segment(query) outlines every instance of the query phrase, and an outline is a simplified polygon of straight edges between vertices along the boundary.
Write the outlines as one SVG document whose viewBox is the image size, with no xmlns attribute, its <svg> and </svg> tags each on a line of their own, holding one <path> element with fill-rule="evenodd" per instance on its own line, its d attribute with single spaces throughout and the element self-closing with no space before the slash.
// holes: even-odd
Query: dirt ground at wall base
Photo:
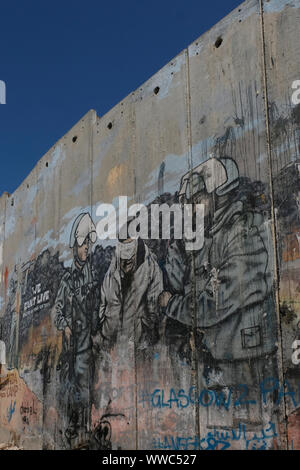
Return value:
<svg viewBox="0 0 300 470">
<path fill-rule="evenodd" d="M 25 450 L 22 447 L 20 448 L 12 444 L 6 443 L 0 443 L 0 451 L 3 450 L 11 450 L 9 451 L 14 450 L 12 451 L 19 450 Z"/>
</svg>

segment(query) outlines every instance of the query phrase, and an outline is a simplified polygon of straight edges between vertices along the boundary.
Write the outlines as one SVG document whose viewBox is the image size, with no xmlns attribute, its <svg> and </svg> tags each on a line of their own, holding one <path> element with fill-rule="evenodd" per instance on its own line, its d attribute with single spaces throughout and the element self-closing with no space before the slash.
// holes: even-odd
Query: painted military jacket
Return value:
<svg viewBox="0 0 300 470">
<path fill-rule="evenodd" d="M 202 249 L 189 255 L 181 250 L 176 242 L 172 243 L 169 248 L 166 263 L 166 270 L 169 287 L 173 294 L 166 309 L 167 316 L 178 321 L 187 326 L 199 328 L 204 335 L 205 344 L 215 359 L 228 361 L 232 360 L 253 358 L 270 353 L 276 349 L 276 318 L 272 290 L 272 280 L 268 249 L 270 238 L 263 216 L 252 211 L 245 211 L 240 200 L 215 212 L 213 225 Z M 190 256 L 194 256 L 194 273 L 192 260 Z"/>
<path fill-rule="evenodd" d="M 124 283 L 119 261 L 115 254 L 112 260 L 110 267 L 104 279 L 101 291 L 101 299 L 99 315 L 100 317 L 100 330 L 104 341 L 108 344 L 116 339 L 117 334 L 122 334 L 131 340 L 142 341 L 145 337 L 150 338 L 158 326 L 158 297 L 163 289 L 163 282 L 162 273 L 159 267 L 155 256 L 144 243 L 143 241 L 139 239 L 137 254 L 137 266 L 130 282 Z"/>
<path fill-rule="evenodd" d="M 92 340 L 91 335 L 96 333 L 97 326 L 96 285 L 90 264 L 87 262 L 80 271 L 73 262 L 71 270 L 65 273 L 61 281 L 55 303 L 56 311 L 56 315 L 55 324 L 59 331 L 64 331 L 67 326 L 71 329 L 72 334 L 71 339 L 72 349 L 77 353 L 84 352 L 92 347 Z M 64 346 L 66 349 L 66 344 L 64 341 Z"/>
</svg>

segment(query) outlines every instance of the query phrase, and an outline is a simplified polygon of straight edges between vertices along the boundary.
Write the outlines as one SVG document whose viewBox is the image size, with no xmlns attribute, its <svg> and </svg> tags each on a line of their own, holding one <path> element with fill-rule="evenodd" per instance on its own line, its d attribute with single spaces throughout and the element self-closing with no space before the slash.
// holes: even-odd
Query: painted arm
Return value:
<svg viewBox="0 0 300 470">
<path fill-rule="evenodd" d="M 219 253 L 219 261 L 216 267 L 210 267 L 209 274 L 204 268 L 195 275 L 195 294 L 190 280 L 184 287 L 184 294 L 177 294 L 171 297 L 167 305 L 166 314 L 170 317 L 188 326 L 193 326 L 193 311 L 195 311 L 195 326 L 202 328 L 214 326 L 234 314 L 238 314 L 241 309 L 249 307 L 263 301 L 267 294 L 267 287 L 265 278 L 268 256 L 265 246 L 256 226 L 248 227 L 240 221 L 232 230 L 220 234 L 214 241 L 214 247 Z"/>
<path fill-rule="evenodd" d="M 99 317 L 100 321 L 99 326 L 101 334 L 104 338 L 108 340 L 115 336 L 117 332 L 119 325 L 120 317 L 120 313 L 122 306 L 119 294 L 119 287 L 112 275 L 108 272 L 104 279 L 103 284 L 101 290 L 101 298 L 99 310 Z"/>
<path fill-rule="evenodd" d="M 158 298 L 160 294 L 163 290 L 163 277 L 162 272 L 157 263 L 154 259 L 150 259 L 151 273 L 151 281 L 148 288 L 147 293 L 147 316 L 142 317 L 142 321 L 145 327 L 152 329 L 158 324 L 159 314 Z"/>
<path fill-rule="evenodd" d="M 64 279 L 62 279 L 57 295 L 55 302 L 56 315 L 55 320 L 55 324 L 58 330 L 60 331 L 64 331 L 66 327 L 67 327 L 71 328 L 71 317 L 67 318 L 66 306 L 67 286 L 67 285 Z"/>
<path fill-rule="evenodd" d="M 180 250 L 179 242 L 174 242 L 169 245 L 165 265 L 165 269 L 167 280 L 167 289 L 175 293 L 183 292 L 184 282 L 186 275 L 187 268 L 186 265 L 186 256 L 182 253 L 183 245 Z"/>
</svg>

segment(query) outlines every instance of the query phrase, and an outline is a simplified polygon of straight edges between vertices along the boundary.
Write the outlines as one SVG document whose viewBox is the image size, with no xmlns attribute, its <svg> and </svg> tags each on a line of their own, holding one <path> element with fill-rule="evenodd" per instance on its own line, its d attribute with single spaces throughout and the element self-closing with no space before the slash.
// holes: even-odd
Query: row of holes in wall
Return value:
<svg viewBox="0 0 300 470">
<path fill-rule="evenodd" d="M 218 48 L 220 47 L 223 41 L 222 37 L 218 37 L 215 43 L 215 47 Z M 153 92 L 156 96 L 159 93 L 160 89 L 160 87 L 158 86 L 154 88 Z M 107 126 L 108 129 L 111 130 L 113 126 L 113 123 L 111 122 L 109 122 Z M 74 143 L 77 141 L 78 137 L 76 136 L 75 135 L 72 139 L 73 144 Z M 48 163 L 45 165 L 48 166 Z M 241 11 L 240 9 L 239 11 Z"/>
<path fill-rule="evenodd" d="M 215 42 L 215 47 L 218 48 L 220 47 L 223 42 L 223 40 L 221 36 L 219 36 Z M 159 93 L 160 89 L 160 87 L 156 86 L 153 91 L 156 96 Z M 113 122 L 109 122 L 107 126 L 108 129 L 111 130 L 113 126 Z M 72 139 L 73 144 L 74 143 L 77 141 L 78 137 L 76 136 L 75 135 Z M 14 201 L 12 198 L 11 204 L 12 206 L 14 205 Z M 45 166 L 48 167 L 48 162 L 46 162 Z M 241 12 L 241 8 L 237 11 Z M 29 188 L 29 185 L 27 185 L 27 188 Z M 241 22 L 241 20 L 238 21 Z M 195 44 L 198 45 L 198 43 Z M 265 0 L 267 1 L 269 0 Z"/>
<path fill-rule="evenodd" d="M 223 41 L 224 40 L 220 37 L 219 37 L 216 42 L 215 45 L 216 48 L 219 48 Z M 160 87 L 156 86 L 153 91 L 156 96 L 159 93 L 160 89 Z M 112 122 L 109 122 L 107 126 L 108 129 L 111 130 L 113 126 Z M 77 136 L 74 136 L 72 139 L 72 140 L 74 144 L 77 140 Z"/>
<path fill-rule="evenodd" d="M 220 47 L 223 41 L 222 37 L 218 37 L 215 43 L 215 47 L 218 48 Z M 160 87 L 158 86 L 156 87 L 155 87 L 153 91 L 156 96 L 159 92 L 160 91 Z M 111 122 L 109 122 L 107 126 L 108 129 L 111 130 L 113 126 L 113 123 Z M 73 143 L 75 143 L 79 137 L 75 136 L 72 139 Z"/>
</svg>

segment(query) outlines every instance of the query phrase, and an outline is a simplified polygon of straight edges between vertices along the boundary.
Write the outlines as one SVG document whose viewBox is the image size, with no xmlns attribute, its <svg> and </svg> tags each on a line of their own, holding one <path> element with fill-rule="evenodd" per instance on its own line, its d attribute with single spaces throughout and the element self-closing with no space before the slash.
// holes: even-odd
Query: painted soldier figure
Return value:
<svg viewBox="0 0 300 470">
<path fill-rule="evenodd" d="M 268 249 L 269 237 L 263 214 L 246 205 L 242 193 L 239 189 L 240 181 L 237 164 L 230 158 L 216 158 L 212 157 L 194 169 L 183 177 L 179 194 L 181 203 L 204 204 L 204 241 L 201 249 L 193 252 L 185 251 L 182 241 L 170 243 L 165 267 L 167 275 L 168 287 L 161 295 L 159 301 L 168 318 L 169 334 L 172 329 L 178 332 L 172 336 L 180 350 L 184 350 L 183 339 L 178 333 L 180 329 L 188 336 L 189 331 L 198 332 L 200 337 L 198 352 L 202 350 L 203 378 L 205 387 L 223 387 L 245 383 L 253 387 L 257 386 L 258 380 L 267 375 L 274 375 L 276 343 L 276 319 L 272 287 L 272 274 Z"/>
<path fill-rule="evenodd" d="M 62 388 L 62 397 L 67 407 L 67 413 L 69 421 L 65 435 L 69 440 L 78 436 L 78 431 L 83 428 L 86 432 L 90 432 L 90 407 L 94 370 L 93 345 L 92 336 L 96 334 L 98 317 L 97 300 L 97 284 L 93 273 L 89 253 L 91 244 L 96 242 L 96 228 L 89 214 L 85 213 L 78 216 L 74 223 L 70 238 L 70 246 L 73 250 L 74 259 L 71 269 L 66 271 L 61 281 L 55 304 L 56 310 L 56 316 L 55 323 L 58 330 L 62 332 L 62 352 L 59 365 Z"/>
</svg>

